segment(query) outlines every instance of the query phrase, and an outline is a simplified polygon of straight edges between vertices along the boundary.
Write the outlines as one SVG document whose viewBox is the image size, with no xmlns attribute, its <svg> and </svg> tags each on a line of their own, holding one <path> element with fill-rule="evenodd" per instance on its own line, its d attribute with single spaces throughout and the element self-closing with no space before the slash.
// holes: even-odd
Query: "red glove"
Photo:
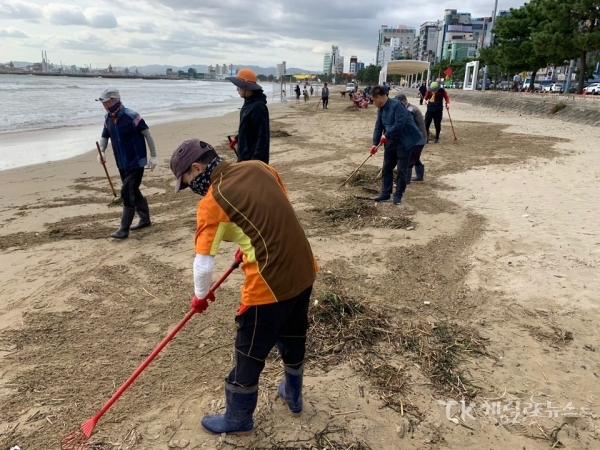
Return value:
<svg viewBox="0 0 600 450">
<path fill-rule="evenodd" d="M 229 144 L 228 144 L 230 149 L 233 150 L 238 141 L 235 137 L 229 140 Z"/>
<path fill-rule="evenodd" d="M 378 149 L 377 146 L 373 145 L 370 150 L 370 154 L 373 155 L 375 155 L 376 154 Z"/>
<path fill-rule="evenodd" d="M 215 302 L 215 297 L 214 292 L 210 291 L 205 297 L 200 299 L 196 295 L 191 299 L 190 303 L 190 307 L 197 313 L 203 313 L 208 307 L 208 300 Z"/>
<path fill-rule="evenodd" d="M 380 143 L 383 144 L 387 143 L 388 141 L 388 140 L 385 135 L 382 135 L 380 139 Z"/>
<path fill-rule="evenodd" d="M 237 262 L 242 263 L 243 261 L 243 253 L 240 247 L 237 248 L 234 258 L 234 261 Z"/>
</svg>

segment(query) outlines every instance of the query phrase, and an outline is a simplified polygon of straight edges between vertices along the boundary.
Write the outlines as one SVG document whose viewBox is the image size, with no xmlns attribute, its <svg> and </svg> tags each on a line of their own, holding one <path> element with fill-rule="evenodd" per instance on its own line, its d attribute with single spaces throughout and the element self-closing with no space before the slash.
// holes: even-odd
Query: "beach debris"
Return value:
<svg viewBox="0 0 600 450">
<path fill-rule="evenodd" d="M 292 135 L 288 132 L 284 130 L 271 130 L 270 135 L 270 137 L 288 137 Z"/>
</svg>

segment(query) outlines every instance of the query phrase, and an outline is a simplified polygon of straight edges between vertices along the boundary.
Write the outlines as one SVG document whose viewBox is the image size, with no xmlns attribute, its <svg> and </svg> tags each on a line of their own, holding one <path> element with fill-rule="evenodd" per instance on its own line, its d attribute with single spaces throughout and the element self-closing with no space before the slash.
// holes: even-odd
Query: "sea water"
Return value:
<svg viewBox="0 0 600 450">
<path fill-rule="evenodd" d="M 93 150 L 101 133 L 105 112 L 101 103 L 95 100 L 107 86 L 114 86 L 119 90 L 123 104 L 139 113 L 151 128 L 156 124 L 205 117 L 219 116 L 238 109 L 243 105 L 234 85 L 226 81 L 127 79 L 83 78 L 59 76 L 9 75 L 0 74 L 0 170 L 65 159 Z M 265 86 L 265 92 L 270 98 L 271 86 Z"/>
</svg>

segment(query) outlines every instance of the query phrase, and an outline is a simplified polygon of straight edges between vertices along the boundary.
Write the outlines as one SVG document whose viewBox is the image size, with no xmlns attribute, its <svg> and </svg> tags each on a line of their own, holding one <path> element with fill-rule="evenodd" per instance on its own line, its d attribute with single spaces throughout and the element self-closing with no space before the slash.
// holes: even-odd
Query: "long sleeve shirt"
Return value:
<svg viewBox="0 0 600 450">
<path fill-rule="evenodd" d="M 387 146 L 400 147 L 409 150 L 421 140 L 421 133 L 417 127 L 410 113 L 402 103 L 395 99 L 388 99 L 385 104 L 379 109 L 373 135 L 373 145 L 378 145 L 383 134 L 384 134 L 388 140 Z"/>
<path fill-rule="evenodd" d="M 445 100 L 446 104 L 450 103 L 449 97 L 445 89 L 441 88 L 434 92 L 428 90 L 423 99 L 427 101 L 427 109 L 433 111 L 443 111 L 443 101 Z"/>
</svg>

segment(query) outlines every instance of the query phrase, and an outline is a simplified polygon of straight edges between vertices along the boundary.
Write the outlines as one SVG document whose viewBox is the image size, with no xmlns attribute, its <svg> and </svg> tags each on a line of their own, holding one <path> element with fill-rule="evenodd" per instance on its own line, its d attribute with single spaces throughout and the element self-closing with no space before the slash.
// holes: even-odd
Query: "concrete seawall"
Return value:
<svg viewBox="0 0 600 450">
<path fill-rule="evenodd" d="M 549 94 L 535 94 L 491 91 L 466 91 L 455 89 L 448 89 L 448 93 L 452 102 L 453 101 L 492 108 L 499 110 L 508 110 L 523 114 L 540 116 L 587 125 L 600 126 L 600 96 L 584 96 Z M 551 110 L 561 102 L 566 106 L 553 115 Z"/>
</svg>

